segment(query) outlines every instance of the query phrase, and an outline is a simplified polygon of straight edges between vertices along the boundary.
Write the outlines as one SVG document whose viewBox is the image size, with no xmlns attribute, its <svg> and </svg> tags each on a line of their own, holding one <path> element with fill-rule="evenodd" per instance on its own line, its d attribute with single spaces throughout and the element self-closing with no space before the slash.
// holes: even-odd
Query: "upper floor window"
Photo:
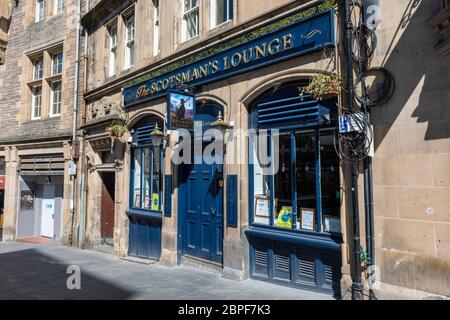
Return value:
<svg viewBox="0 0 450 320">
<path fill-rule="evenodd" d="M 35 17 L 35 22 L 39 22 L 45 19 L 46 0 L 36 0 Z"/>
<path fill-rule="evenodd" d="M 43 64 L 43 57 L 42 57 L 35 59 L 33 62 L 33 80 L 38 80 L 43 78 L 43 69 L 44 71 Z"/>
<path fill-rule="evenodd" d="M 199 33 L 199 0 L 183 0 L 183 10 L 182 33 L 182 41 L 186 41 L 197 36 Z"/>
<path fill-rule="evenodd" d="M 233 0 L 211 0 L 211 28 L 213 28 L 222 24 L 232 19 L 233 15 Z"/>
<path fill-rule="evenodd" d="M 60 52 L 52 55 L 52 75 L 58 75 L 62 73 L 62 68 L 63 54 L 64 53 Z"/>
<path fill-rule="evenodd" d="M 42 94 L 42 86 L 38 85 L 40 86 L 34 86 L 32 89 L 32 102 L 31 119 L 34 120 L 39 119 L 41 118 L 41 114 Z"/>
<path fill-rule="evenodd" d="M 110 77 L 116 74 L 117 54 L 117 26 L 115 25 L 111 27 L 110 26 L 109 33 L 109 62 L 108 73 L 109 77 Z"/>
<path fill-rule="evenodd" d="M 160 15 L 159 0 L 153 0 L 154 7 L 153 10 L 153 55 L 156 56 L 159 54 L 159 50 L 160 22 Z"/>
<path fill-rule="evenodd" d="M 61 81 L 56 81 L 51 83 L 50 87 L 51 91 L 51 111 L 50 115 L 53 116 L 57 116 L 61 114 L 62 97 L 61 92 Z"/>
<path fill-rule="evenodd" d="M 65 7 L 65 1 L 63 0 L 54 0 L 54 14 L 57 14 L 63 12 Z"/>
<path fill-rule="evenodd" d="M 126 18 L 126 24 L 125 22 L 126 30 L 126 36 L 125 57 L 125 68 L 129 68 L 134 65 L 135 51 L 135 18 L 134 13 Z"/>
</svg>

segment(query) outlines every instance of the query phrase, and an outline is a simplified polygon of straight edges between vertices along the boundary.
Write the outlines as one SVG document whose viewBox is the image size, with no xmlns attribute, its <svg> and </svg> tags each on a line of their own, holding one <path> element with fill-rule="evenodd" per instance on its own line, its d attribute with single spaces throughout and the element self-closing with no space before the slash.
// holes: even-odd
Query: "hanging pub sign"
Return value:
<svg viewBox="0 0 450 320">
<path fill-rule="evenodd" d="M 194 125 L 194 118 L 196 102 L 195 96 L 171 91 L 168 94 L 168 126 L 169 130 L 186 129 L 193 129 Z"/>
<path fill-rule="evenodd" d="M 196 86 L 223 79 L 295 57 L 308 54 L 335 45 L 334 12 L 331 5 L 327 1 L 321 4 L 317 4 L 307 7 L 301 11 L 280 18 L 274 21 L 204 49 L 188 56 L 183 57 L 156 68 L 139 77 L 128 82 L 123 91 L 124 105 L 128 107 L 165 95 L 168 90 Z"/>
</svg>

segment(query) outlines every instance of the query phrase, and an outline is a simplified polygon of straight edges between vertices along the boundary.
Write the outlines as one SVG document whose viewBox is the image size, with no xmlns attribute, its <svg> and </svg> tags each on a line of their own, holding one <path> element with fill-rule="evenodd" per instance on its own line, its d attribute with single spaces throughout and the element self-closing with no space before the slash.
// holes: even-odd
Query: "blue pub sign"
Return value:
<svg viewBox="0 0 450 320">
<path fill-rule="evenodd" d="M 244 35 L 240 35 L 222 43 L 195 54 L 149 72 L 143 77 L 134 81 L 130 86 L 124 89 L 124 103 L 127 107 L 165 95 L 169 89 L 176 89 L 184 86 L 191 87 L 219 80 L 250 71 L 288 59 L 313 52 L 323 48 L 335 45 L 334 24 L 334 17 L 333 10 L 329 9 L 311 17 L 305 18 L 303 12 L 285 17 Z"/>
</svg>

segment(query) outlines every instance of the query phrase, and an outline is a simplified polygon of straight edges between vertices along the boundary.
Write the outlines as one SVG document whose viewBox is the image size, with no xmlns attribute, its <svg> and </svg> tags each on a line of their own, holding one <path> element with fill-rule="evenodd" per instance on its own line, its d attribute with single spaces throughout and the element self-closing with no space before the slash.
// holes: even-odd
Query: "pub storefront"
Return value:
<svg viewBox="0 0 450 320">
<path fill-rule="evenodd" d="M 129 206 L 127 211 L 129 222 L 128 256 L 158 260 L 164 264 L 195 263 L 220 270 L 225 277 L 238 280 L 252 278 L 284 285 L 325 292 L 339 296 L 342 266 L 348 262 L 342 260 L 342 246 L 345 242 L 345 231 L 341 222 L 343 191 L 341 164 L 334 147 L 338 109 L 337 97 L 320 101 L 300 93 L 310 77 L 320 71 L 317 66 L 326 64 L 323 52 L 335 52 L 335 12 L 331 9 L 318 5 L 278 18 L 179 59 L 161 69 L 157 69 L 127 84 L 123 91 L 124 104 L 128 117 L 127 125 L 131 134 L 129 151 L 124 162 L 130 166 Z M 262 160 L 261 153 L 271 159 L 268 163 Z M 179 158 L 191 160 L 178 162 Z"/>
</svg>

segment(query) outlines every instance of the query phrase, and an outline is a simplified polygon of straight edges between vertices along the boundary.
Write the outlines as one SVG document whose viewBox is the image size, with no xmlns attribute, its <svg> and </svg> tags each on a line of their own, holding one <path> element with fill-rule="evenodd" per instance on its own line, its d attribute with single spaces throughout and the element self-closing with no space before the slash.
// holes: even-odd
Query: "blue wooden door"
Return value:
<svg viewBox="0 0 450 320">
<path fill-rule="evenodd" d="M 180 212 L 182 236 L 182 249 L 183 253 L 218 263 L 222 263 L 223 259 L 223 190 L 223 165 L 219 164 L 206 164 L 202 155 L 196 155 L 193 159 L 193 164 L 183 164 L 181 167 L 181 182 L 179 199 L 180 201 Z M 203 121 L 204 124 L 210 123 L 215 120 L 215 116 L 203 114 L 196 116 L 196 121 Z M 203 143 L 203 150 L 210 143 Z M 205 129 L 209 126 L 205 125 Z"/>
</svg>

